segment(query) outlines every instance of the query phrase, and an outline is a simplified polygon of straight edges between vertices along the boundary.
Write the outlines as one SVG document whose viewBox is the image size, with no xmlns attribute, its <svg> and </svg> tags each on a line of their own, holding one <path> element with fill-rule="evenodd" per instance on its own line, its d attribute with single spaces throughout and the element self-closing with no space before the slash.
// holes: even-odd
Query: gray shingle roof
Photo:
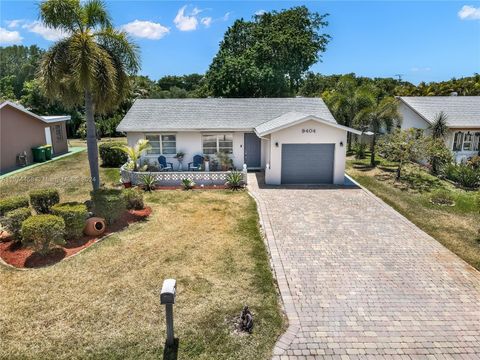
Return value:
<svg viewBox="0 0 480 360">
<path fill-rule="evenodd" d="M 480 96 L 427 96 L 423 97 L 399 97 L 402 101 L 415 111 L 427 121 L 432 124 L 437 114 L 442 111 L 447 114 L 448 118 L 447 122 L 449 127 L 480 127 Z"/>
<path fill-rule="evenodd" d="M 120 131 L 127 132 L 182 130 L 243 130 L 252 129 L 261 124 L 276 118 L 288 112 L 298 112 L 315 116 L 327 121 L 337 123 L 321 98 L 243 98 L 239 99 L 227 98 L 207 98 L 205 99 L 137 99 L 116 129 Z"/>
</svg>

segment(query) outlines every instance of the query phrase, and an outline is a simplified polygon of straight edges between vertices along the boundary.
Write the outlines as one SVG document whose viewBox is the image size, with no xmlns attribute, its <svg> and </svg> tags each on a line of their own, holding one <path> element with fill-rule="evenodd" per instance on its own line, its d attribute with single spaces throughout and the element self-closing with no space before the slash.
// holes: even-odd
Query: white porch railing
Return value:
<svg viewBox="0 0 480 360">
<path fill-rule="evenodd" d="M 182 180 L 189 179 L 193 181 L 198 185 L 210 186 L 217 185 L 217 186 L 226 184 L 227 177 L 232 171 L 213 171 L 209 172 L 203 171 L 183 171 L 177 172 L 173 171 L 153 172 L 135 172 L 122 168 L 120 170 L 121 178 L 124 183 L 130 182 L 134 185 L 141 185 L 143 176 L 148 175 L 153 175 L 155 179 L 155 184 L 158 186 L 179 186 L 182 184 Z M 243 177 L 243 181 L 246 186 L 247 182 L 247 171 L 245 169 L 241 171 Z"/>
</svg>

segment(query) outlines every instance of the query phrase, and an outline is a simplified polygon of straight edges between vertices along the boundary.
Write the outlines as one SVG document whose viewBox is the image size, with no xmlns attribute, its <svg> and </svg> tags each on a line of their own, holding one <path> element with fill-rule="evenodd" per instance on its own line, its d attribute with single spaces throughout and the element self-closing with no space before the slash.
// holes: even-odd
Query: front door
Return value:
<svg viewBox="0 0 480 360">
<path fill-rule="evenodd" d="M 247 166 L 247 168 L 261 168 L 261 139 L 254 133 L 244 133 L 244 162 Z"/>
<path fill-rule="evenodd" d="M 52 154 L 53 152 L 53 147 L 52 138 L 51 129 L 48 125 L 46 128 L 45 126 L 45 132 L 46 144 L 52 146 Z"/>
</svg>

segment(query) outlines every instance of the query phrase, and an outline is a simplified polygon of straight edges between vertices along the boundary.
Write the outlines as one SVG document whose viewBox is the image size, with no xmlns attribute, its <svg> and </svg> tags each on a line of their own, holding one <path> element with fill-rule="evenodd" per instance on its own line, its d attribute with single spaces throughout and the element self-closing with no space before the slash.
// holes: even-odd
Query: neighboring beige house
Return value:
<svg viewBox="0 0 480 360">
<path fill-rule="evenodd" d="M 70 119 L 70 116 L 40 116 L 33 113 L 21 106 L 12 102 L 7 101 L 0 104 L 0 173 L 5 173 L 16 169 L 19 165 L 19 156 L 26 153 L 28 164 L 33 162 L 32 148 L 35 147 L 48 144 L 52 145 L 53 157 L 68 152 L 67 136 L 65 122 Z"/>
<path fill-rule="evenodd" d="M 403 118 L 401 128 L 406 129 L 413 128 L 426 130 L 427 135 L 429 126 L 433 123 L 437 115 L 443 111 L 448 117 L 447 122 L 449 129 L 449 133 L 446 140 L 447 147 L 451 149 L 457 162 L 465 161 L 475 155 L 478 155 L 480 150 L 480 96 L 427 96 L 425 97 L 398 97 L 399 101 L 399 110 Z"/>
<path fill-rule="evenodd" d="M 248 169 L 265 169 L 265 183 L 274 185 L 283 184 L 344 184 L 347 130 L 356 134 L 361 132 L 338 124 L 321 98 L 208 98 L 206 99 L 137 99 L 116 129 L 126 133 L 129 145 L 135 145 L 139 139 L 148 139 L 153 148 L 142 157 L 151 162 L 158 162 L 159 156 L 163 156 L 178 169 L 181 165 L 185 171 L 187 165 L 197 155 L 214 157 L 217 152 L 226 152 L 233 161 L 234 167 L 241 170 L 245 164 Z M 173 156 L 180 151 L 186 153 L 184 162 L 180 165 Z"/>
</svg>

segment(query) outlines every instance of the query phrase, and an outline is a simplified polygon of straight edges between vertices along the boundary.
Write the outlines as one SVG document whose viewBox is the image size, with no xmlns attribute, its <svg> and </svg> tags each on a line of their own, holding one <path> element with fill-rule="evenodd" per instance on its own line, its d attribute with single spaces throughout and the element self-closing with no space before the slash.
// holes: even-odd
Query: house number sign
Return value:
<svg viewBox="0 0 480 360">
<path fill-rule="evenodd" d="M 308 128 L 306 129 L 302 129 L 302 133 L 316 133 L 316 129 Z"/>
</svg>

